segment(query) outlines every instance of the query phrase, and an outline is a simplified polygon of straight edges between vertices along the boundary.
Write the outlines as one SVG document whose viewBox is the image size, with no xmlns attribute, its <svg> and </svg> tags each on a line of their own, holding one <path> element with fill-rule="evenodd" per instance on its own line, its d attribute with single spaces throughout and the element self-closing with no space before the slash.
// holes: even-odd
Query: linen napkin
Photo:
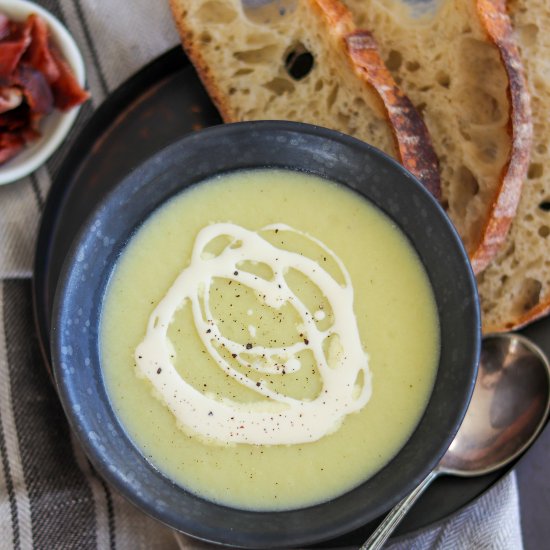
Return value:
<svg viewBox="0 0 550 550">
<path fill-rule="evenodd" d="M 206 548 L 211 546 L 181 535 L 176 538 L 171 530 L 144 515 L 111 489 L 95 472 L 72 437 L 52 385 L 42 363 L 32 317 L 30 281 L 37 228 L 51 182 L 56 176 L 72 140 L 105 97 L 134 72 L 178 42 L 166 1 L 135 0 L 128 2 L 105 0 L 43 0 L 38 2 L 60 19 L 76 39 L 84 57 L 92 100 L 82 108 L 77 123 L 62 148 L 35 174 L 0 189 L 0 549 L 147 549 Z M 477 501 L 438 526 L 392 543 L 391 549 L 522 549 L 516 479 L 513 472 Z"/>
</svg>

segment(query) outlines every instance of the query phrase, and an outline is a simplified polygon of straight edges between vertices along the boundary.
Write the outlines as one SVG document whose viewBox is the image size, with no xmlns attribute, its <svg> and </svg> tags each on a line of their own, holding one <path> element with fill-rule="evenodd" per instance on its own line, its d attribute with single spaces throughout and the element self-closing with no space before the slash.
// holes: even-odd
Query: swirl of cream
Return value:
<svg viewBox="0 0 550 550">
<path fill-rule="evenodd" d="M 335 261 L 344 278 L 344 285 L 338 282 L 315 261 L 301 254 L 275 247 L 258 233 L 230 223 L 216 223 L 204 227 L 196 237 L 190 263 L 180 274 L 150 316 L 145 337 L 135 350 L 138 371 L 150 380 L 158 395 L 183 427 L 207 439 L 224 443 L 245 443 L 261 445 L 298 444 L 317 440 L 338 429 L 345 416 L 363 408 L 371 397 L 371 375 L 368 364 L 368 355 L 362 348 L 353 307 L 353 289 L 350 277 L 341 260 L 319 240 L 283 224 L 274 224 L 262 230 L 291 231 L 311 240 Z M 290 302 L 302 319 L 304 340 L 287 347 L 245 346 L 224 337 L 211 316 L 208 290 L 214 278 L 234 279 L 258 293 L 269 307 L 278 308 Z M 255 403 L 243 403 L 227 399 L 219 399 L 201 392 L 182 378 L 172 363 L 174 352 L 168 336 L 168 328 L 177 310 L 182 307 L 186 300 L 190 302 L 197 332 L 207 351 L 225 373 L 241 384 L 265 398 Z M 270 390 L 264 380 L 254 381 L 232 366 L 219 351 L 220 346 L 229 352 L 242 365 L 267 374 L 279 374 L 274 358 L 285 358 L 285 372 L 296 371 L 302 367 L 296 355 L 307 348 L 312 351 L 322 382 L 321 392 L 312 400 L 301 400 Z M 334 320 L 330 328 L 321 331 L 306 307 L 288 286 L 284 275 L 291 268 L 297 270 L 317 285 L 331 306 Z M 269 281 L 237 268 L 245 261 L 265 263 L 273 270 L 273 277 Z M 217 256 L 205 253 L 205 247 L 219 236 L 228 237 L 235 246 L 228 246 Z M 330 359 L 324 354 L 323 341 L 336 334 L 340 345 Z M 253 365 L 241 358 L 242 353 L 257 354 L 268 359 L 264 364 L 257 363 Z M 203 300 L 204 312 L 201 308 L 200 296 Z"/>
</svg>

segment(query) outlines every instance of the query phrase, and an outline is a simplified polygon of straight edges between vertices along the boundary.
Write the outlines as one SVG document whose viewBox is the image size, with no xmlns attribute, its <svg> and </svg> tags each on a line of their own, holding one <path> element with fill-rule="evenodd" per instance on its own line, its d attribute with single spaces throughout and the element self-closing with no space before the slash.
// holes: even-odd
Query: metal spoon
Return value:
<svg viewBox="0 0 550 550">
<path fill-rule="evenodd" d="M 542 351 L 527 338 L 514 334 L 498 334 L 484 337 L 478 374 L 472 399 L 462 424 L 452 443 L 440 462 L 416 488 L 393 508 L 372 535 L 362 546 L 361 550 L 379 550 L 400 522 L 423 492 L 439 475 L 446 474 L 468 477 L 486 474 L 498 469 L 509 463 L 529 447 L 545 424 L 550 408 L 550 364 Z"/>
</svg>

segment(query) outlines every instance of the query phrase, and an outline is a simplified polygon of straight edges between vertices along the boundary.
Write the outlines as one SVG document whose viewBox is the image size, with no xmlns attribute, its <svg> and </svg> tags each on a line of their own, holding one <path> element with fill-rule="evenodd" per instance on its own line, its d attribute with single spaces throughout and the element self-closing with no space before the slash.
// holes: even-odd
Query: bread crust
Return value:
<svg viewBox="0 0 550 550">
<path fill-rule="evenodd" d="M 310 0 L 311 4 L 319 9 L 329 24 L 331 32 L 342 41 L 342 47 L 346 48 L 347 53 L 358 77 L 373 89 L 381 100 L 395 141 L 396 148 L 401 164 L 417 177 L 438 201 L 441 197 L 441 187 L 438 161 L 426 125 L 408 97 L 399 88 L 381 57 L 376 41 L 369 31 L 355 29 L 351 12 L 338 0 Z"/>
<path fill-rule="evenodd" d="M 511 135 L 511 147 L 509 157 L 501 175 L 500 183 L 489 210 L 489 214 L 478 243 L 470 259 L 476 275 L 486 268 L 500 249 L 505 240 L 516 213 L 520 198 L 522 185 L 527 175 L 533 133 L 530 97 L 518 48 L 513 36 L 512 24 L 506 10 L 506 0 L 476 0 L 476 8 L 481 22 L 489 38 L 497 47 L 508 78 L 508 93 L 510 102 L 509 121 L 508 127 Z"/>
<path fill-rule="evenodd" d="M 486 323 L 483 324 L 483 333 L 485 334 L 511 331 L 520 329 L 533 322 L 545 316 L 550 313 L 550 296 L 547 296 L 539 302 L 536 306 L 530 309 L 523 314 L 515 318 L 513 322 L 509 322 L 504 325 L 500 324 L 496 325 L 490 325 Z"/>
<path fill-rule="evenodd" d="M 201 53 L 200 48 L 194 38 L 193 30 L 185 24 L 187 19 L 185 10 L 183 10 L 179 4 L 178 0 L 169 0 L 170 8 L 180 36 L 184 50 L 192 62 L 199 77 L 220 114 L 225 123 L 236 122 L 236 118 L 229 105 L 222 90 L 218 87 L 209 67 Z"/>
</svg>

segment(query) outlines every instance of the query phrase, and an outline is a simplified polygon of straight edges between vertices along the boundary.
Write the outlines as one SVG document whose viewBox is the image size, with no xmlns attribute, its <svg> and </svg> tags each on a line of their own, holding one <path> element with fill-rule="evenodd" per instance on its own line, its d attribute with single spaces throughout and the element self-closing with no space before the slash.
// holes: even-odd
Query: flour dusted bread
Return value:
<svg viewBox="0 0 550 550">
<path fill-rule="evenodd" d="M 370 143 L 395 157 L 420 178 L 437 197 L 440 189 L 437 161 L 424 122 L 410 101 L 401 92 L 380 57 L 374 40 L 371 35 L 355 36 L 353 47 L 346 44 L 346 37 L 354 33 L 353 21 L 346 8 L 336 0 L 301 0 L 285 13 L 277 12 L 270 15 L 269 9 L 245 10 L 240 0 L 171 0 L 172 10 L 181 34 L 184 46 L 209 92 L 226 121 L 261 119 L 286 119 L 312 123 L 342 131 Z M 380 75 L 380 87 L 372 86 L 374 75 Z"/>
<path fill-rule="evenodd" d="M 382 59 L 375 39 L 370 31 L 355 28 L 351 12 L 338 0 L 309 0 L 314 9 L 318 9 L 324 18 L 327 31 L 332 36 L 336 47 L 344 51 L 357 77 L 367 85 L 366 90 L 371 93 L 374 91 L 382 101 L 390 127 L 394 136 L 399 161 L 422 181 L 425 186 L 438 200 L 441 196 L 441 190 L 438 163 L 425 123 L 411 101 L 398 86 Z"/>
<path fill-rule="evenodd" d="M 526 69 L 528 85 L 531 93 L 534 125 L 534 138 L 530 164 L 517 214 L 504 247 L 493 263 L 479 278 L 479 288 L 481 296 L 485 330 L 490 331 L 516 328 L 550 311 L 550 70 L 549 66 L 550 52 L 550 4 L 545 0 L 512 0 L 508 7 L 516 33 L 522 59 Z"/>
<path fill-rule="evenodd" d="M 442 191 L 447 211 L 457 228 L 470 255 L 474 271 L 481 272 L 500 249 L 515 213 L 527 169 L 531 135 L 529 99 L 509 20 L 506 16 L 504 0 L 446 0 L 439 2 L 437 11 L 423 14 L 414 13 L 402 0 L 344 0 L 351 10 L 357 25 L 371 29 L 378 42 L 381 54 L 398 83 L 422 113 L 441 164 Z"/>
<path fill-rule="evenodd" d="M 476 20 L 471 15 L 477 6 L 469 0 L 443 2 L 435 14 L 413 15 L 402 2 L 389 0 L 345 0 L 359 25 L 371 25 L 378 40 L 380 51 L 400 85 L 422 111 L 441 162 L 443 195 L 456 197 L 449 204 L 449 213 L 467 244 L 473 244 L 466 238 L 468 227 L 480 232 L 483 209 L 488 207 L 491 190 L 500 170 L 506 169 L 506 158 L 511 148 L 511 139 L 506 133 L 507 89 L 503 64 L 499 60 L 499 50 L 484 39 L 482 26 L 472 24 Z M 530 158 L 516 215 L 504 244 L 487 269 L 478 276 L 484 332 L 502 331 L 520 327 L 550 311 L 550 168 L 550 121 L 550 75 L 547 67 L 550 54 L 550 7 L 545 0 L 511 0 L 506 6 L 513 25 L 530 95 L 534 135 Z"/>
<path fill-rule="evenodd" d="M 171 0 L 172 9 L 181 34 L 184 46 L 226 122 L 259 119 L 290 119 L 346 129 L 348 133 L 371 142 L 394 157 L 396 153 L 390 129 L 385 119 L 381 103 L 374 94 L 366 94 L 362 83 L 354 77 L 342 51 L 326 40 L 321 16 L 311 9 L 307 1 L 300 2 L 295 10 L 282 17 L 275 16 L 264 23 L 245 13 L 240 0 Z M 313 65 L 310 73 L 293 75 L 292 60 L 299 57 L 305 65 L 309 58 L 305 52 L 311 52 Z"/>
</svg>

